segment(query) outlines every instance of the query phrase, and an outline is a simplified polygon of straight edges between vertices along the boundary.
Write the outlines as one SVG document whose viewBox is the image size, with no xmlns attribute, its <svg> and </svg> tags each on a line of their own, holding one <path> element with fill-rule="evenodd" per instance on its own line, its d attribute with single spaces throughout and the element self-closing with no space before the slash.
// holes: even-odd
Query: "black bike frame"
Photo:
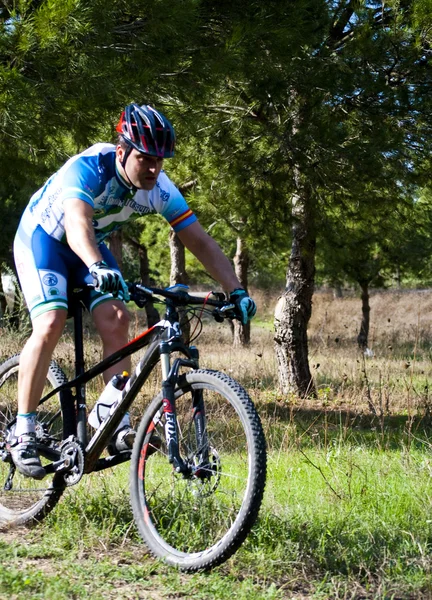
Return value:
<svg viewBox="0 0 432 600">
<path fill-rule="evenodd" d="M 139 335 L 122 348 L 89 369 L 85 370 L 83 342 L 83 333 L 82 318 L 83 308 L 80 302 L 76 302 L 72 314 L 74 325 L 75 357 L 75 378 L 59 386 L 43 397 L 39 404 L 43 403 L 56 394 L 60 394 L 64 428 L 63 435 L 64 439 L 73 434 L 85 448 L 85 461 L 84 472 L 88 473 L 110 467 L 130 459 L 130 452 L 125 452 L 105 458 L 100 458 L 101 453 L 109 442 L 119 424 L 157 363 L 161 360 L 162 372 L 162 385 L 169 451 L 169 458 L 177 472 L 183 472 L 185 468 L 179 453 L 176 425 L 168 427 L 168 423 L 175 423 L 175 410 L 174 391 L 179 375 L 180 367 L 198 368 L 198 350 L 193 346 L 189 347 L 182 342 L 177 310 L 168 306 L 164 319 Z M 122 393 L 120 401 L 114 405 L 106 419 L 87 444 L 87 417 L 85 387 L 87 383 L 124 358 L 133 354 L 147 345 L 147 351 L 131 375 Z M 184 355 L 186 359 L 176 359 L 171 368 L 169 355 L 173 352 L 178 352 Z M 198 406 L 195 409 L 200 416 L 202 408 Z M 75 387 L 75 395 L 71 392 Z"/>
</svg>

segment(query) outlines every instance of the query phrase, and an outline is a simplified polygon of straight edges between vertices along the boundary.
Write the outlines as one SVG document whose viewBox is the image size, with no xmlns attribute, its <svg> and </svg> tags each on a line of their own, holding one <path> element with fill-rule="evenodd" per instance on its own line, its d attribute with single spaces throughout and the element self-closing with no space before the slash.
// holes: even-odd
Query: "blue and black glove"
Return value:
<svg viewBox="0 0 432 600">
<path fill-rule="evenodd" d="M 89 266 L 89 271 L 90 273 L 96 281 L 96 289 L 103 293 L 110 293 L 115 297 L 119 297 L 128 302 L 130 299 L 129 291 L 127 285 L 122 276 L 119 270 L 110 267 L 103 261 L 99 261 Z"/>
<path fill-rule="evenodd" d="M 249 296 L 245 290 L 241 288 L 237 288 L 230 293 L 229 299 L 236 307 L 237 314 L 242 324 L 245 325 L 253 318 L 256 312 L 256 305 L 254 301 Z"/>
</svg>

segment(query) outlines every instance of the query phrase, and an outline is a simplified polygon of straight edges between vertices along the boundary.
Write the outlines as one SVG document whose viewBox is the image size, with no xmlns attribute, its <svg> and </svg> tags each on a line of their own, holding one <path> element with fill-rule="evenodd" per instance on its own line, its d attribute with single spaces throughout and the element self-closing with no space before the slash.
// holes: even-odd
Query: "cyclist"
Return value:
<svg viewBox="0 0 432 600">
<path fill-rule="evenodd" d="M 149 213 L 160 213 L 171 225 L 184 245 L 199 259 L 210 275 L 218 281 L 236 306 L 239 317 L 244 324 L 255 315 L 255 303 L 241 286 L 228 259 L 214 240 L 205 232 L 183 197 L 162 169 L 163 160 L 174 155 L 175 135 L 172 125 L 164 115 L 148 105 L 129 104 L 123 111 L 116 129 L 118 136 L 117 144 L 98 143 L 68 160 L 32 197 L 22 216 L 14 243 L 14 257 L 19 278 L 32 321 L 33 331 L 21 354 L 18 385 L 18 414 L 10 450 L 15 464 L 21 474 L 41 480 L 45 474 L 37 450 L 35 433 L 36 411 L 43 389 L 52 354 L 62 333 L 67 318 L 68 302 L 67 293 L 68 285 L 76 286 L 95 281 L 97 287 L 88 289 L 87 305 L 102 341 L 104 358 L 128 343 L 129 316 L 124 303 L 129 300 L 128 288 L 113 256 L 104 243 L 106 238 L 131 218 Z M 115 437 L 111 444 L 119 452 L 131 448 L 134 432 L 127 424 Z M 106 383 L 117 371 L 130 371 L 130 357 L 104 372 Z"/>
</svg>

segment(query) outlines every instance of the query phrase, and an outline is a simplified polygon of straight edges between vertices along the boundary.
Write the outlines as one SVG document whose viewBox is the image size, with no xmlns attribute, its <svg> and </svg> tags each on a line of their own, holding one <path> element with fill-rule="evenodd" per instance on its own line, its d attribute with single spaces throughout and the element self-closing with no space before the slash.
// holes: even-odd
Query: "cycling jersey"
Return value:
<svg viewBox="0 0 432 600">
<path fill-rule="evenodd" d="M 100 143 L 69 159 L 62 168 L 53 175 L 40 190 L 33 195 L 23 215 L 20 227 L 29 236 L 39 224 L 48 235 L 66 243 L 63 201 L 70 198 L 78 198 L 94 207 L 94 217 L 93 222 L 97 243 L 101 242 L 109 235 L 129 219 L 151 213 L 161 213 L 177 233 L 197 220 L 194 214 L 190 209 L 182 195 L 163 171 L 159 175 L 155 187 L 150 191 L 134 189 L 125 182 L 117 171 L 115 157 L 115 145 Z"/>
<path fill-rule="evenodd" d="M 21 219 L 14 243 L 14 256 L 21 285 L 32 319 L 48 310 L 68 308 L 67 291 L 70 274 L 74 276 L 76 284 L 85 285 L 88 269 L 67 244 L 64 221 L 63 201 L 76 197 L 94 207 L 93 225 L 97 242 L 104 258 L 110 266 L 116 266 L 115 260 L 103 243 L 104 239 L 130 219 L 150 213 L 160 213 L 177 233 L 197 220 L 181 194 L 163 171 L 159 174 L 155 187 L 150 191 L 134 189 L 121 178 L 116 166 L 115 145 L 101 143 L 93 146 L 68 160 L 32 197 Z M 89 306 L 91 311 L 97 304 L 113 296 L 92 291 Z"/>
</svg>

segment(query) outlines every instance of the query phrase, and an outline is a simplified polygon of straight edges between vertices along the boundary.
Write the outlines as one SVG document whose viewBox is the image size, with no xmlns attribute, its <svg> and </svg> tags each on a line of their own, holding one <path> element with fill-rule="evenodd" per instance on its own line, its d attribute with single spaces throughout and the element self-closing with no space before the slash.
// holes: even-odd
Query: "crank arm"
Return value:
<svg viewBox="0 0 432 600">
<path fill-rule="evenodd" d="M 9 472 L 5 483 L 3 487 L 4 491 L 11 491 L 13 486 L 13 479 L 16 469 L 16 468 L 13 462 L 10 462 Z"/>
<path fill-rule="evenodd" d="M 60 473 L 67 472 L 74 466 L 74 462 L 72 457 L 67 457 L 64 459 L 62 459 L 44 466 L 46 473 Z"/>
</svg>

